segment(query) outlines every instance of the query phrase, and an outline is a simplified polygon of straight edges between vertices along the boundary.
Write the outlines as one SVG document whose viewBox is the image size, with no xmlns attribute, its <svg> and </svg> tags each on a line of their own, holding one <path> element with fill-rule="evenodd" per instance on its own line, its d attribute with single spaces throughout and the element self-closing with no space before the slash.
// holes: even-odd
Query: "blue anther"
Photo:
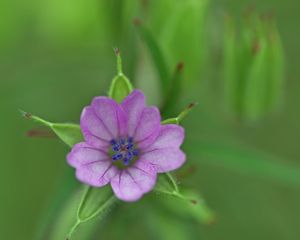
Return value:
<svg viewBox="0 0 300 240">
<path fill-rule="evenodd" d="M 124 159 L 123 157 L 123 161 L 124 165 L 128 166 L 130 164 L 130 160 L 129 159 L 125 157 Z"/>
<path fill-rule="evenodd" d="M 120 153 L 116 153 L 116 154 L 112 156 L 113 161 L 115 161 L 119 160 L 124 156 Z"/>
<path fill-rule="evenodd" d="M 132 160 L 134 156 L 132 152 L 128 151 L 126 154 L 126 158 L 130 159 L 128 160 L 131 161 Z"/>
<path fill-rule="evenodd" d="M 132 143 L 128 143 L 126 147 L 127 150 L 131 150 L 133 148 L 134 144 Z"/>
<path fill-rule="evenodd" d="M 138 149 L 134 149 L 132 152 L 134 156 L 138 156 L 139 152 Z"/>
<path fill-rule="evenodd" d="M 111 159 L 112 157 L 112 161 L 116 161 L 120 160 L 126 166 L 130 165 L 131 163 L 134 159 L 139 154 L 139 150 L 134 148 L 137 146 L 135 146 L 134 141 L 132 137 L 128 137 L 128 138 L 113 139 L 110 141 L 112 153 Z"/>
<path fill-rule="evenodd" d="M 115 144 L 112 146 L 112 150 L 116 152 L 120 151 L 120 145 L 119 144 Z"/>
</svg>

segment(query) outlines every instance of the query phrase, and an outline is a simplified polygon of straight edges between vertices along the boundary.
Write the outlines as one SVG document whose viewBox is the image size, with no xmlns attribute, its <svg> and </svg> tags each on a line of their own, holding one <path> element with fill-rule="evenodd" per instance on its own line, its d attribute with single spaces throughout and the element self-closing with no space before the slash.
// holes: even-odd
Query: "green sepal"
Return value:
<svg viewBox="0 0 300 240">
<path fill-rule="evenodd" d="M 109 97 L 113 99 L 119 103 L 121 103 L 123 99 L 131 93 L 133 89 L 133 87 L 131 83 L 127 77 L 123 74 L 122 69 L 122 62 L 120 54 L 120 52 L 117 48 L 115 51 L 116 52 L 117 60 L 117 74 L 112 81 L 112 82 L 109 89 Z"/>
<path fill-rule="evenodd" d="M 196 193 L 190 190 L 188 191 L 180 191 L 177 183 L 174 177 L 170 173 L 167 173 L 159 175 L 157 183 L 154 189 L 154 191 L 163 196 L 169 196 L 160 199 L 162 204 L 167 208 L 169 208 L 171 211 L 184 217 L 191 217 L 198 221 L 202 223 L 208 224 L 212 223 L 214 219 L 214 215 L 212 211 L 206 206 L 203 199 Z"/>
<path fill-rule="evenodd" d="M 22 115 L 26 118 L 30 119 L 36 122 L 49 128 L 65 143 L 70 147 L 71 147 L 75 144 L 80 142 L 83 141 L 83 136 L 79 125 L 78 124 L 68 123 L 53 123 L 45 120 L 39 117 L 26 112 L 21 111 Z"/>
<path fill-rule="evenodd" d="M 171 197 L 162 197 L 160 201 L 161 204 L 167 209 L 174 213 L 183 218 L 191 218 L 200 223 L 205 224 L 210 224 L 214 222 L 215 220 L 215 215 L 213 211 L 207 206 L 203 198 L 197 193 L 191 190 L 183 190 L 185 191 L 181 191 L 181 196 L 179 197 L 175 196 L 176 198 L 169 196 Z"/>
<path fill-rule="evenodd" d="M 197 104 L 198 103 L 192 103 L 190 104 L 176 117 L 166 119 L 162 121 L 162 124 L 180 124 L 180 123 L 189 113 Z"/>
<path fill-rule="evenodd" d="M 170 195 L 175 195 L 180 192 L 175 178 L 169 173 L 163 173 L 165 174 L 160 174 L 158 177 L 156 185 L 154 189 L 156 192 L 165 194 Z"/>
<path fill-rule="evenodd" d="M 82 223 L 92 220 L 96 218 L 104 217 L 107 212 L 117 201 L 117 199 L 111 190 L 110 186 L 106 186 L 101 188 L 97 188 L 86 186 L 86 188 L 83 194 L 77 210 L 76 221 L 72 227 L 67 235 L 67 239 L 71 239 L 72 235 Z"/>
</svg>

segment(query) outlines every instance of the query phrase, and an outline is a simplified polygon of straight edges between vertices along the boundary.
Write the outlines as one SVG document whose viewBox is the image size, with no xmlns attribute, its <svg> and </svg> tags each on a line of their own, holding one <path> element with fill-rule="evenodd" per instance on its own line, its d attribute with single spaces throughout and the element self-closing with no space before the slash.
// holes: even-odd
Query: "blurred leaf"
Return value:
<svg viewBox="0 0 300 240">
<path fill-rule="evenodd" d="M 110 187 L 109 186 L 98 188 L 86 186 L 86 189 L 79 204 L 77 211 L 77 215 L 75 223 L 70 230 L 66 238 L 70 240 L 72 235 L 79 226 L 81 224 L 85 222 L 93 220 L 97 217 L 103 217 L 106 212 L 110 209 L 117 200 Z"/>
<path fill-rule="evenodd" d="M 274 22 L 272 18 L 268 17 L 263 18 L 256 12 L 250 11 L 243 20 L 240 39 L 235 36 L 236 30 L 231 18 L 227 17 L 225 23 L 224 53 L 225 99 L 231 110 L 240 120 L 254 121 L 259 119 L 275 109 L 280 102 L 283 90 L 284 68 L 284 60 L 282 47 L 281 47 L 279 35 Z"/>
<path fill-rule="evenodd" d="M 178 63 L 176 67 L 175 71 L 171 79 L 170 80 L 169 89 L 165 99 L 164 98 L 164 103 L 162 107 L 161 112 L 166 116 L 167 116 L 172 113 L 177 106 L 178 101 L 180 97 L 182 84 L 182 72 L 184 65 L 183 63 Z"/>
<path fill-rule="evenodd" d="M 65 203 L 66 201 L 78 185 L 78 183 L 74 177 L 74 173 L 69 167 L 64 173 L 61 178 L 57 179 L 58 180 L 56 184 L 57 185 L 55 193 L 47 202 L 46 206 L 42 212 L 40 219 L 38 221 L 38 225 L 37 225 L 35 234 L 33 239 L 38 240 L 45 240 L 49 239 L 49 233 L 60 214 L 61 209 L 62 207 L 62 203 Z"/>
<path fill-rule="evenodd" d="M 268 91 L 267 84 L 268 80 L 267 53 L 268 55 L 267 47 L 267 43 L 265 39 L 261 39 L 253 43 L 255 48 L 257 48 L 252 66 L 250 66 L 249 72 L 246 80 L 245 91 L 245 95 L 243 101 L 243 111 L 246 119 L 253 120 L 257 120 L 266 113 L 266 95 Z"/>
<path fill-rule="evenodd" d="M 207 53 L 208 45 L 206 39 L 208 32 L 206 21 L 209 10 L 209 0 L 186 0 L 184 1 L 178 1 L 172 4 L 172 10 L 165 16 L 164 21 L 160 23 L 163 27 L 160 33 L 157 34 L 158 40 L 165 51 L 167 60 L 169 64 L 174 65 L 179 61 L 185 62 L 186 70 L 184 74 L 185 83 L 194 83 L 197 81 L 201 80 L 201 75 L 206 70 L 203 66 L 208 56 Z M 162 3 L 159 3 L 157 7 L 159 8 Z"/>
<path fill-rule="evenodd" d="M 103 29 L 98 25 L 99 11 L 99 5 L 96 0 L 92 0 L 88 1 L 80 0 L 75 1 L 69 0 L 59 1 L 61 0 L 53 0 L 51 1 L 47 1 L 42 5 L 38 4 L 37 7 L 36 13 L 38 19 L 37 23 L 37 27 L 41 36 L 45 37 L 54 42 L 56 41 L 60 43 L 62 42 L 66 42 L 69 44 L 73 42 L 81 42 L 90 41 L 91 39 L 90 35 L 93 36 Z M 107 34 L 102 34 L 102 38 L 106 37 Z M 89 36 L 87 33 L 89 31 Z"/>
<path fill-rule="evenodd" d="M 280 104 L 282 100 L 284 88 L 284 81 L 285 69 L 284 52 L 279 33 L 273 20 L 268 25 L 268 30 L 269 46 L 268 44 L 269 50 L 269 54 L 268 63 L 270 74 L 268 86 L 267 106 L 272 110 L 276 110 L 276 109 Z"/>
<path fill-rule="evenodd" d="M 133 87 L 132 85 L 126 76 L 123 74 L 122 69 L 122 62 L 119 50 L 117 49 L 116 48 L 117 62 L 117 70 L 118 74 L 117 75 L 112 81 L 109 91 L 109 96 L 115 100 L 119 103 L 121 103 L 124 98 L 128 95 L 130 94 L 133 89 Z"/>
<path fill-rule="evenodd" d="M 225 102 L 229 107 L 231 112 L 240 112 L 240 101 L 239 96 L 241 91 L 240 84 L 242 80 L 239 77 L 236 69 L 238 64 L 237 60 L 238 54 L 237 49 L 236 34 L 233 20 L 231 16 L 227 15 L 225 18 L 224 42 L 224 54 L 223 52 L 224 60 L 224 82 Z"/>
<path fill-rule="evenodd" d="M 149 234 L 151 237 L 151 239 L 162 240 L 176 240 L 191 239 L 192 232 L 188 231 L 185 224 L 183 224 L 182 219 L 174 217 L 174 215 L 170 214 L 166 214 L 166 213 L 155 206 L 154 207 L 150 207 L 150 209 L 148 209 L 147 214 L 145 218 L 146 221 Z"/>
<path fill-rule="evenodd" d="M 53 130 L 54 133 L 65 143 L 70 147 L 71 147 L 75 144 L 83 140 L 83 138 L 80 127 L 78 124 L 66 123 L 53 123 L 31 114 L 30 113 L 22 112 L 23 116 L 26 118 L 31 119 Z"/>
<path fill-rule="evenodd" d="M 166 97 L 168 92 L 170 80 L 170 75 L 166 60 L 161 48 L 155 38 L 147 27 L 145 27 L 143 23 L 138 19 L 136 19 L 135 22 L 136 27 L 139 35 L 149 50 L 149 52 L 151 55 L 154 64 L 158 72 L 162 89 L 162 95 Z"/>
<path fill-rule="evenodd" d="M 247 174 L 251 176 L 255 176 L 267 178 L 275 181 L 293 186 L 300 186 L 300 166 L 293 166 L 286 163 L 284 161 L 271 156 L 265 153 L 247 149 L 241 147 L 228 145 L 220 143 L 210 143 L 199 141 L 193 141 L 186 145 L 186 151 L 197 156 L 197 162 L 201 164 L 208 164 L 226 168 L 233 171 L 236 171 L 243 174 Z"/>
</svg>

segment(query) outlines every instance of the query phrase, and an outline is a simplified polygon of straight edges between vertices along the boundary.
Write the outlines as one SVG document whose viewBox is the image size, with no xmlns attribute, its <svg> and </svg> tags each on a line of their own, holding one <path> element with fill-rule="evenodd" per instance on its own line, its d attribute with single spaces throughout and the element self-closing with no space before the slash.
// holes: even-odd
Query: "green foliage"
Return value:
<svg viewBox="0 0 300 240">
<path fill-rule="evenodd" d="M 224 46 L 224 79 L 225 101 L 231 113 L 241 120 L 246 121 L 255 121 L 278 109 L 282 97 L 284 74 L 284 62 L 283 51 L 280 42 L 280 38 L 273 19 L 269 16 L 262 18 L 255 13 L 251 12 L 242 20 L 240 35 L 233 20 L 230 16 L 226 16 L 225 21 Z"/>
<path fill-rule="evenodd" d="M 178 101 L 180 97 L 182 86 L 182 75 L 183 67 L 184 67 L 183 63 L 179 63 L 176 68 L 171 79 L 170 80 L 169 88 L 167 96 L 164 101 L 161 111 L 166 116 L 170 115 L 174 112 L 177 105 Z"/>
<path fill-rule="evenodd" d="M 208 31 L 207 18 L 209 10 L 210 0 L 186 0 L 184 1 L 178 1 L 174 4 L 173 2 L 172 8 L 164 19 L 165 20 L 161 32 L 157 34 L 162 47 L 166 54 L 166 58 L 171 65 L 176 65 L 179 61 L 184 62 L 186 69 L 184 76 L 184 86 L 193 86 L 198 81 L 203 81 L 201 77 L 205 69 L 205 64 L 208 60 L 208 46 L 207 37 L 209 33 Z M 163 4 L 159 3 L 158 9 Z"/>
<path fill-rule="evenodd" d="M 169 90 L 170 82 L 170 76 L 169 67 L 166 60 L 163 52 L 157 41 L 149 29 L 138 19 L 135 20 L 135 25 L 137 29 L 137 31 L 145 44 L 149 50 L 150 55 L 151 53 L 152 60 L 155 65 L 156 69 L 158 73 L 161 86 L 162 95 L 166 98 Z"/>
<path fill-rule="evenodd" d="M 262 152 L 249 149 L 240 146 L 221 143 L 213 143 L 202 141 L 195 141 L 190 143 L 193 146 L 197 146 L 197 148 L 186 146 L 186 150 L 192 154 L 199 156 L 199 164 L 206 164 L 213 165 L 225 168 L 229 170 L 238 172 L 238 173 L 267 179 L 291 186 L 300 187 L 300 166 L 288 164 L 283 160 Z"/>
<path fill-rule="evenodd" d="M 148 212 L 146 220 L 146 222 L 148 229 L 147 229 L 151 238 L 151 239 L 164 240 L 176 240 L 191 239 L 193 233 L 189 231 L 188 230 L 185 225 L 182 224 L 182 219 L 177 217 L 176 215 L 169 214 L 169 211 L 166 215 L 166 211 L 161 211 L 161 209 L 157 209 L 156 207 L 152 207 Z"/>
<path fill-rule="evenodd" d="M 283 48 L 278 30 L 274 19 L 273 21 L 269 21 L 265 23 L 268 31 L 269 46 L 268 57 L 268 71 L 271 76 L 269 76 L 269 80 L 268 85 L 269 89 L 267 99 L 267 107 L 275 111 L 278 106 L 282 105 L 283 99 L 283 94 L 285 74 L 285 56 Z"/>
<path fill-rule="evenodd" d="M 236 32 L 233 20 L 230 16 L 226 16 L 225 21 L 224 47 L 224 81 L 225 101 L 231 112 L 236 112 L 236 114 L 240 115 L 240 108 L 241 102 L 239 97 L 241 90 L 240 86 L 244 80 L 239 78 L 236 68 L 237 61 L 236 57 L 237 53 L 236 47 L 237 41 L 236 36 Z"/>
</svg>

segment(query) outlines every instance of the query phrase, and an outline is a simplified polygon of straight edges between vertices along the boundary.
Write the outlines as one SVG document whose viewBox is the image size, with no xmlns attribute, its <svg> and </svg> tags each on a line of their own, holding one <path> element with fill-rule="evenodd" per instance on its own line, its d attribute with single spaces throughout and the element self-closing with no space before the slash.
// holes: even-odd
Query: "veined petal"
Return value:
<svg viewBox="0 0 300 240">
<path fill-rule="evenodd" d="M 118 168 L 108 161 L 103 161 L 105 162 L 93 162 L 89 164 L 87 164 L 81 167 L 76 169 L 76 176 L 78 180 L 92 186 L 99 187 L 103 186 L 110 182 L 113 177 L 119 172 Z"/>
<path fill-rule="evenodd" d="M 67 160 L 70 165 L 74 167 L 79 168 L 88 164 L 90 164 L 94 162 L 110 162 L 108 154 L 103 151 L 92 146 L 84 142 L 80 142 L 82 143 L 75 144 L 72 149 L 70 153 L 67 156 Z"/>
<path fill-rule="evenodd" d="M 107 130 L 113 136 L 110 140 L 113 138 L 117 138 L 121 136 L 124 136 L 127 132 L 127 117 L 125 113 L 121 107 L 112 99 L 105 97 L 97 97 L 95 98 L 94 98 L 91 105 L 94 111 L 99 119 L 103 124 Z"/>
<path fill-rule="evenodd" d="M 151 135 L 144 139 L 138 142 L 138 148 L 144 152 L 146 148 L 147 150 L 156 140 L 158 136 L 160 131 L 157 128 L 157 131 L 154 131 Z"/>
<path fill-rule="evenodd" d="M 149 163 L 154 166 L 157 172 L 160 173 L 172 171 L 182 166 L 184 163 L 186 159 L 185 155 L 180 149 L 176 148 L 164 148 L 160 149 L 155 149 L 148 152 L 142 154 L 138 161 Z"/>
<path fill-rule="evenodd" d="M 112 178 L 111 183 L 112 188 L 117 197 L 122 200 L 127 201 L 135 201 L 139 199 L 146 193 L 152 190 L 156 182 L 156 173 L 154 168 L 150 164 L 137 161 L 134 165 L 127 169 L 124 169 L 118 173 L 115 177 Z"/>
<path fill-rule="evenodd" d="M 185 133 L 184 132 L 184 128 L 178 125 L 172 124 L 168 124 L 166 125 L 162 125 L 160 129 L 160 131 L 157 137 L 152 145 L 145 149 L 145 152 L 150 151 L 155 149 L 168 148 L 179 148 L 182 143 L 183 142 Z"/>
<path fill-rule="evenodd" d="M 83 109 L 80 120 L 80 126 L 83 133 L 85 139 L 87 143 L 91 144 L 93 146 L 101 148 L 109 145 L 109 142 L 113 137 L 109 130 L 106 128 L 102 121 L 98 118 L 93 109 L 91 106 L 88 106 Z"/>
<path fill-rule="evenodd" d="M 144 94 L 140 91 L 138 90 L 134 90 L 133 92 L 126 97 L 123 101 L 121 105 L 125 112 L 126 112 L 128 121 L 128 135 L 132 137 L 135 131 L 137 126 L 138 126 L 139 120 L 143 111 L 145 107 L 145 98 Z"/>
<path fill-rule="evenodd" d="M 144 140 L 156 132 L 158 132 L 160 128 L 160 120 L 161 122 L 160 114 L 158 108 L 154 107 L 145 107 L 143 111 L 138 123 L 137 127 L 133 136 L 136 142 L 140 142 Z"/>
</svg>

